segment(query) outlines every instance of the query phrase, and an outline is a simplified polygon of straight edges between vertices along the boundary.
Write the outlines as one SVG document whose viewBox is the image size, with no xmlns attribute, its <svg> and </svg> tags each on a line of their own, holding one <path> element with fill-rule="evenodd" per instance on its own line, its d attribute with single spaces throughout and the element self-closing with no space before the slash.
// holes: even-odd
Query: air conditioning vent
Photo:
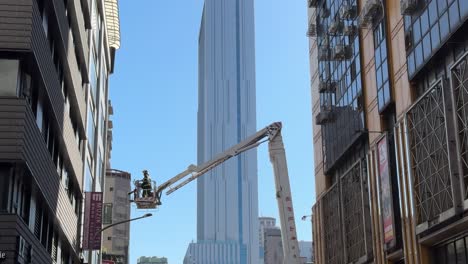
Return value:
<svg viewBox="0 0 468 264">
<path fill-rule="evenodd" d="M 309 8 L 316 8 L 318 4 L 319 0 L 308 0 L 308 4 Z"/>
<path fill-rule="evenodd" d="M 343 25 L 343 22 L 339 20 L 334 20 L 330 25 L 328 30 L 329 34 L 333 35 L 337 35 L 342 29 Z"/>
<path fill-rule="evenodd" d="M 351 59 L 353 54 L 351 46 L 347 45 L 338 45 L 334 47 L 333 52 L 333 59 L 336 60 L 347 60 Z"/>
<path fill-rule="evenodd" d="M 320 47 L 318 51 L 318 60 L 321 61 L 325 61 L 330 60 L 330 53 L 331 53 L 329 48 L 327 47 Z"/>
<path fill-rule="evenodd" d="M 419 4 L 418 6 L 419 2 L 418 0 L 400 0 L 401 15 L 408 15 L 406 16 L 412 15 L 418 10 Z M 465 1 L 467 0 L 462 0 Z"/>
<path fill-rule="evenodd" d="M 332 109 L 328 108 L 329 109 L 321 109 L 319 113 L 317 114 L 316 119 L 316 124 L 318 125 L 322 125 L 333 122 L 335 119 L 335 113 Z"/>
<path fill-rule="evenodd" d="M 325 93 L 330 92 L 328 93 L 333 93 L 335 92 L 338 85 L 339 84 L 335 81 L 329 80 L 321 80 L 319 84 L 319 92 L 321 93 Z"/>
<path fill-rule="evenodd" d="M 357 8 L 355 5 L 347 4 L 349 3 L 345 3 L 341 6 L 340 11 L 340 16 L 342 19 L 351 20 L 356 18 L 357 12 Z"/>
<path fill-rule="evenodd" d="M 374 21 L 377 20 L 377 16 L 382 15 L 382 5 L 381 0 L 367 0 L 363 8 L 359 17 L 359 26 L 363 28 L 365 28 L 371 26 Z"/>
<path fill-rule="evenodd" d="M 357 31 L 357 27 L 354 25 L 345 25 L 343 28 L 343 35 L 348 36 L 352 36 L 356 35 Z"/>
</svg>

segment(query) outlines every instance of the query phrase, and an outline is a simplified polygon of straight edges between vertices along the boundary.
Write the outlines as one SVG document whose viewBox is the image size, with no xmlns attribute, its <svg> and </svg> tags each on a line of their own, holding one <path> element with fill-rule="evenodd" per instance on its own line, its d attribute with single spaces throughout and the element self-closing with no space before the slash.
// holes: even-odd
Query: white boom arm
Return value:
<svg viewBox="0 0 468 264">
<path fill-rule="evenodd" d="M 229 159 L 258 146 L 266 141 L 269 141 L 269 148 L 270 160 L 273 166 L 276 190 L 276 196 L 279 209 L 284 257 L 284 264 L 299 264 L 299 252 L 292 199 L 285 152 L 281 134 L 282 123 L 276 122 L 259 131 L 255 134 L 224 152 L 218 155 L 213 159 L 199 166 L 191 165 L 183 172 L 170 179 L 158 187 L 156 192 L 159 194 L 168 187 L 170 189 L 165 193 L 168 195 L 177 190 Z M 185 180 L 173 187 L 170 187 L 183 179 Z"/>
</svg>

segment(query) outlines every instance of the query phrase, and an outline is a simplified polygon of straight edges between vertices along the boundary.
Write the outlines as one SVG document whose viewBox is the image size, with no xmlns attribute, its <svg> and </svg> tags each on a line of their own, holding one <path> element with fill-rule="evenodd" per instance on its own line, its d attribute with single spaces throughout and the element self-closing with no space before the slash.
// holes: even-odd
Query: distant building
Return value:
<svg viewBox="0 0 468 264">
<path fill-rule="evenodd" d="M 106 172 L 104 199 L 103 222 L 104 226 L 125 220 L 130 219 L 130 203 L 128 200 L 127 195 L 131 187 L 131 175 L 127 172 L 111 169 Z M 120 224 L 108 229 L 103 232 L 103 243 L 102 247 L 103 251 L 103 259 L 108 260 L 112 260 L 117 264 L 128 264 L 130 232 L 130 223 L 123 224 Z"/>
<path fill-rule="evenodd" d="M 159 258 L 159 257 L 152 256 L 154 257 L 141 257 L 137 260 L 137 264 L 168 264 L 168 262 L 167 258 L 163 257 Z"/>
<path fill-rule="evenodd" d="M 312 262 L 313 258 L 313 242 L 309 241 L 299 241 L 299 246 L 300 256 L 305 258 L 307 262 Z"/>
<path fill-rule="evenodd" d="M 265 228 L 274 227 L 276 226 L 276 219 L 272 217 L 259 217 L 259 250 L 260 262 L 258 263 L 263 264 L 264 262 L 264 249 L 265 251 L 264 243 L 265 237 L 264 239 L 264 234 Z"/>
<path fill-rule="evenodd" d="M 264 264 L 283 264 L 283 253 L 281 237 L 281 230 L 276 227 L 268 227 L 270 228 L 265 228 L 264 233 Z"/>
</svg>

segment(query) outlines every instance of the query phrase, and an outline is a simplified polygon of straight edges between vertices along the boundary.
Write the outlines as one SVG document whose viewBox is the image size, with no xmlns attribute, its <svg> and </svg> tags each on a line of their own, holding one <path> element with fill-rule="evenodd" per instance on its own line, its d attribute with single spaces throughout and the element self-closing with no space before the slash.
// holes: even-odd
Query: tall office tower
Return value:
<svg viewBox="0 0 468 264">
<path fill-rule="evenodd" d="M 84 190 L 99 190 L 104 178 L 105 168 L 104 164 L 106 143 L 108 79 L 113 67 L 115 51 L 119 45 L 116 0 L 79 0 L 57 1 L 35 0 L 1 0 L 0 8 L 0 92 L 0 244 L 8 246 L 0 249 L 5 253 L 6 259 L 0 259 L 1 263 L 80 263 L 82 258 L 89 257 L 88 263 L 98 263 L 99 250 L 82 252 Z"/>
<path fill-rule="evenodd" d="M 468 253 L 466 228 L 468 204 L 468 160 L 467 156 L 468 120 L 467 110 L 468 102 L 468 0 L 430 0 L 422 1 L 400 0 L 353 0 L 347 1 L 309 0 L 309 26 L 313 106 L 316 124 L 314 125 L 315 171 L 317 201 L 313 209 L 315 259 L 318 264 L 359 262 L 376 263 L 468 263 Z"/>
<path fill-rule="evenodd" d="M 255 59 L 254 42 L 254 0 L 206 0 L 203 12 L 199 40 L 199 98 L 198 121 L 198 164 L 209 160 L 229 147 L 239 142 L 256 131 Z M 221 263 L 257 264 L 259 256 L 258 241 L 258 211 L 257 160 L 256 149 L 232 159 L 198 179 L 197 220 L 197 243 L 190 245 L 189 252 L 197 252 L 197 263 Z"/>
<path fill-rule="evenodd" d="M 131 177 L 130 173 L 113 169 L 108 169 L 106 173 L 104 196 L 103 215 L 103 224 L 105 228 L 108 225 L 130 219 L 130 203 L 128 199 L 128 194 L 131 190 Z M 108 229 L 103 232 L 103 243 L 102 247 L 103 255 L 102 259 L 114 261 L 115 264 L 129 264 L 129 262 L 130 223 L 128 222 Z"/>
</svg>

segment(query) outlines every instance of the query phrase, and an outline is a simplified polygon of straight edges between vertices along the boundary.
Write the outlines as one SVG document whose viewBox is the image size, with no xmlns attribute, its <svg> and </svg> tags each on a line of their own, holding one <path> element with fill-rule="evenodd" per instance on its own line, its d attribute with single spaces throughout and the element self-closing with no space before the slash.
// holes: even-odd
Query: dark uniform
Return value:
<svg viewBox="0 0 468 264">
<path fill-rule="evenodd" d="M 144 170 L 143 172 L 144 176 L 143 181 L 142 179 L 141 187 L 143 191 L 142 197 L 148 197 L 152 195 L 151 193 L 152 189 L 151 179 L 149 176 L 148 171 Z"/>
</svg>

